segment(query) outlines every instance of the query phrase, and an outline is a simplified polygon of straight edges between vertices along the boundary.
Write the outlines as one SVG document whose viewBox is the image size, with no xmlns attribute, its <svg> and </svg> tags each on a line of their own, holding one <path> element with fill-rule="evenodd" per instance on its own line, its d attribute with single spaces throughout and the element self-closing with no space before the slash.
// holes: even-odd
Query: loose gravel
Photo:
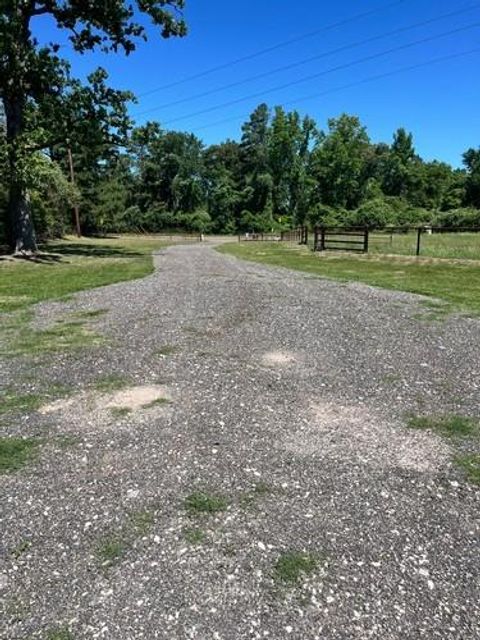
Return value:
<svg viewBox="0 0 480 640">
<path fill-rule="evenodd" d="M 406 428 L 410 413 L 480 415 L 480 320 L 452 316 L 432 323 L 419 296 L 327 281 L 304 274 L 247 263 L 219 254 L 209 244 L 168 248 L 155 256 L 156 272 L 145 279 L 82 292 L 68 302 L 45 302 L 34 307 L 39 326 L 48 326 L 76 311 L 108 310 L 87 322 L 104 340 L 93 348 L 35 359 L 33 368 L 21 357 L 0 362 L 0 373 L 6 387 L 26 393 L 61 384 L 68 388 L 67 396 L 28 414 L 2 417 L 2 435 L 41 436 L 37 457 L 21 471 L 2 475 L 1 597 L 0 637 L 7 639 L 200 640 L 363 640 L 472 639 L 480 637 L 479 548 L 479 491 L 452 462 L 457 444 L 432 433 Z M 297 552 L 316 559 L 310 571 L 292 584 L 279 581 L 275 567 Z M 225 508 L 197 513 L 185 505 L 198 492 Z M 122 389 L 95 391 L 95 382 L 112 375 L 122 381 Z"/>
</svg>

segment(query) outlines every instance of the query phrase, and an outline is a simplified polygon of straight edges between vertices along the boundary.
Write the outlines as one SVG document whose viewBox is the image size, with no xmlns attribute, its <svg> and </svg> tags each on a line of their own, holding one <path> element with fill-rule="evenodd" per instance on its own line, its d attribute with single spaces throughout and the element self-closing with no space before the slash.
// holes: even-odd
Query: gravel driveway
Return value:
<svg viewBox="0 0 480 640">
<path fill-rule="evenodd" d="M 21 471 L 2 476 L 1 639 L 204 640 L 469 639 L 480 638 L 479 548 L 479 491 L 453 463 L 456 445 L 430 432 L 406 428 L 408 413 L 480 415 L 480 321 L 452 316 L 442 321 L 430 321 L 421 297 L 357 285 L 345 285 L 294 272 L 247 263 L 220 254 L 207 245 L 169 247 L 155 256 L 156 270 L 152 277 L 77 294 L 73 301 L 37 304 L 37 322 L 44 326 L 73 311 L 106 310 L 89 324 L 106 339 L 100 346 L 42 360 L 34 373 L 43 382 L 69 384 L 71 396 L 3 424 L 4 434 L 42 435 L 43 443 L 35 460 Z M 7 384 L 15 385 L 23 374 L 22 362 L 4 361 L 0 370 Z M 113 374 L 128 387 L 95 391 L 95 382 Z"/>
</svg>

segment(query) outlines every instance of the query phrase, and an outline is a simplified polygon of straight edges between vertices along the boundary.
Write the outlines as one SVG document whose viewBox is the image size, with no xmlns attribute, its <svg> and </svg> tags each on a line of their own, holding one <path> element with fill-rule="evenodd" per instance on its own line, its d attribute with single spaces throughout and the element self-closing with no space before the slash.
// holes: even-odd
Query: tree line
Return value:
<svg viewBox="0 0 480 640">
<path fill-rule="evenodd" d="M 72 48 L 80 52 L 92 49 L 132 51 L 143 27 L 135 22 L 135 9 L 116 0 L 106 10 L 104 3 L 44 2 L 6 2 L 7 9 L 0 18 L 0 85 L 3 107 L 0 124 L 0 240 L 16 250 L 35 250 L 36 236 L 52 237 L 72 230 L 75 209 L 83 233 L 184 231 L 230 233 L 279 230 L 302 224 L 393 226 L 407 226 L 427 223 L 448 226 L 480 226 L 480 148 L 466 149 L 461 170 L 439 161 L 425 162 L 416 152 L 412 135 L 400 127 L 388 143 L 372 143 L 366 128 L 356 116 L 344 114 L 330 120 L 323 131 L 312 118 L 261 103 L 242 126 L 240 139 L 207 146 L 192 133 L 165 130 L 155 121 L 137 127 L 127 114 L 134 96 L 129 92 L 112 90 L 105 69 L 95 70 L 84 84 L 71 77 L 69 64 L 58 56 L 58 45 L 39 47 L 31 32 L 31 22 L 37 15 L 50 14 L 61 28 L 71 31 Z M 149 15 L 165 37 L 185 35 L 185 25 L 179 14 L 184 0 L 153 1 L 138 3 L 137 9 Z"/>
</svg>

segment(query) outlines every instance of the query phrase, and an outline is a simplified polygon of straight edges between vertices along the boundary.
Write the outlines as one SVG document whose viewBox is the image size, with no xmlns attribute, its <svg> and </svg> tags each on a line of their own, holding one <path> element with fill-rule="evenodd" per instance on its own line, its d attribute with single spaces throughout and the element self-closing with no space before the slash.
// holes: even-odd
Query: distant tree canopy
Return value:
<svg viewBox="0 0 480 640">
<path fill-rule="evenodd" d="M 102 135 L 96 128 L 77 136 L 73 156 L 77 178 L 76 189 L 69 182 L 65 143 L 53 145 L 49 154 L 35 152 L 31 157 L 31 174 L 28 184 L 35 225 L 41 236 L 60 234 L 71 229 L 70 207 L 76 202 L 80 207 L 82 229 L 87 233 L 128 232 L 154 232 L 177 229 L 193 232 L 233 233 L 278 230 L 301 224 L 403 226 L 431 223 L 448 226 L 480 226 L 480 149 L 469 149 L 463 154 L 464 169 L 454 169 L 444 162 L 425 162 L 417 154 L 411 134 L 401 128 L 394 132 L 391 143 L 372 143 L 365 128 L 357 117 L 344 114 L 329 120 L 326 131 L 321 131 L 312 119 L 276 106 L 273 110 L 261 103 L 243 125 L 240 141 L 230 140 L 206 147 L 194 134 L 164 130 L 155 121 L 126 131 L 121 148 L 112 141 L 112 134 Z M 7 171 L 0 175 L 0 208 L 6 209 L 8 183 Z M 94 76 L 97 94 L 107 91 L 103 74 Z M 124 96 L 113 94 L 118 101 L 116 113 L 121 114 Z M 0 151 L 6 155 L 4 138 Z"/>
</svg>

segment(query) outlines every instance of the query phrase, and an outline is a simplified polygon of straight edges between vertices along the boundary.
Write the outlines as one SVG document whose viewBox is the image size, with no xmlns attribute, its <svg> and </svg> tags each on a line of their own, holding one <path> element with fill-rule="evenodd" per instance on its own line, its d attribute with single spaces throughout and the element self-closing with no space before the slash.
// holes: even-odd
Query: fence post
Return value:
<svg viewBox="0 0 480 640">
<path fill-rule="evenodd" d="M 416 252 L 416 256 L 420 256 L 421 246 L 421 240 L 422 228 L 420 227 L 418 227 L 417 232 L 417 239 Z"/>
<path fill-rule="evenodd" d="M 314 228 L 314 238 L 313 249 L 314 251 L 318 251 L 319 250 L 318 245 L 318 239 L 319 233 L 318 228 L 316 225 Z"/>
<path fill-rule="evenodd" d="M 304 243 L 307 247 L 308 245 L 308 229 L 306 225 L 304 228 Z"/>
<path fill-rule="evenodd" d="M 364 253 L 368 253 L 369 247 L 369 231 L 368 227 L 366 227 L 364 233 Z"/>
<path fill-rule="evenodd" d="M 321 229 L 321 251 L 325 251 L 326 241 L 326 232 L 325 227 L 322 226 Z"/>
</svg>

